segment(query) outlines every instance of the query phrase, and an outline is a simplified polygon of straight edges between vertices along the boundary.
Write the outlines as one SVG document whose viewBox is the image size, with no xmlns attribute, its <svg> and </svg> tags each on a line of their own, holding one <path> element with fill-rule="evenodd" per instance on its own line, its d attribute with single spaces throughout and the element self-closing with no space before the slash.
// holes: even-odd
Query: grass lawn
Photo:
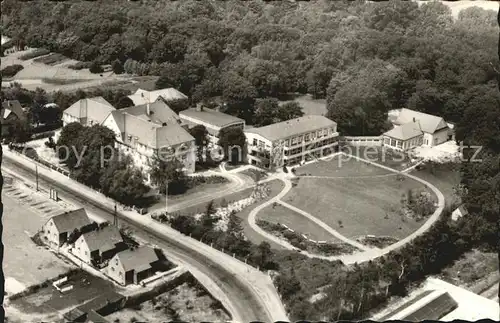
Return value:
<svg viewBox="0 0 500 323">
<path fill-rule="evenodd" d="M 304 210 L 327 224 L 347 237 L 354 238 L 365 235 L 388 236 L 400 239 L 414 232 L 422 223 L 400 215 L 401 205 L 401 196 L 410 189 L 418 191 L 428 191 L 424 185 L 410 179 L 398 180 L 398 176 L 386 176 L 384 177 L 348 178 L 325 179 L 321 178 L 300 178 L 297 185 L 284 197 L 284 201 Z"/>
<path fill-rule="evenodd" d="M 460 184 L 461 177 L 459 167 L 459 165 L 438 166 L 438 168 L 431 168 L 424 165 L 423 169 L 419 170 L 413 170 L 410 174 L 418 177 L 425 180 L 434 185 L 444 194 L 446 205 L 451 205 L 455 203 L 459 203 L 459 201 L 454 195 L 453 188 Z"/>
<path fill-rule="evenodd" d="M 258 170 L 251 168 L 237 173 L 240 174 L 247 176 L 251 178 L 255 181 L 256 179 L 261 180 L 265 179 L 268 175 L 269 174 L 264 171 Z"/>
<path fill-rule="evenodd" d="M 272 205 L 265 208 L 258 214 L 257 218 L 273 223 L 278 223 L 283 224 L 295 231 L 305 235 L 309 238 L 316 241 L 325 241 L 338 242 L 338 240 L 325 230 L 313 222 L 312 222 L 303 216 L 288 208 L 279 204 L 275 205 Z"/>
<path fill-rule="evenodd" d="M 241 225 L 243 229 L 245 235 L 252 243 L 257 244 L 261 243 L 262 241 L 266 241 L 270 243 L 271 247 L 275 249 L 283 249 L 283 247 L 274 243 L 269 241 L 257 233 L 249 226 L 248 221 L 248 216 L 251 211 L 259 205 L 265 202 L 278 194 L 284 187 L 284 183 L 280 180 L 273 180 L 266 183 L 270 189 L 270 193 L 267 199 L 261 200 L 260 202 L 253 204 L 246 208 L 236 214 L 241 220 Z M 250 189 L 247 196 L 248 197 L 251 193 L 253 189 Z"/>
<path fill-rule="evenodd" d="M 72 290 L 64 294 L 59 292 L 51 284 L 47 287 L 40 290 L 33 294 L 22 297 L 11 302 L 12 305 L 26 313 L 50 313 L 63 310 L 69 310 L 70 308 L 84 303 L 107 292 L 114 291 L 115 289 L 114 285 L 110 282 L 95 276 L 93 276 L 82 270 L 67 279 L 67 284 L 75 286 Z M 91 283 L 83 286 L 82 281 L 84 278 Z"/>
<path fill-rule="evenodd" d="M 8 294 L 14 294 L 29 286 L 41 283 L 66 272 L 73 267 L 57 257 L 51 252 L 43 247 L 38 246 L 29 238 L 38 231 L 47 220 L 40 215 L 25 207 L 3 193 L 2 198 L 4 209 L 2 220 L 4 226 L 3 237 L 4 250 L 3 267 L 5 278 L 5 289 Z"/>
<path fill-rule="evenodd" d="M 128 308 L 111 314 L 105 317 L 110 322 L 133 322 L 134 317 L 139 322 L 152 322 L 173 321 L 196 322 L 221 322 L 229 320 L 229 316 L 210 295 L 200 288 L 196 287 L 191 287 L 187 282 L 170 291 L 162 294 L 154 298 L 154 300 L 147 301 L 134 308 Z"/>
<path fill-rule="evenodd" d="M 324 176 L 331 177 L 350 177 L 348 178 L 354 177 L 385 176 L 394 174 L 394 173 L 379 167 L 376 167 L 361 161 L 342 155 L 337 155 L 327 160 L 319 160 L 315 162 L 296 168 L 296 175 Z"/>
<path fill-rule="evenodd" d="M 300 104 L 305 115 L 323 115 L 327 113 L 326 100 L 324 99 L 313 99 L 311 95 L 303 95 L 291 100 Z M 282 104 L 291 101 L 281 101 Z"/>
<path fill-rule="evenodd" d="M 382 147 L 357 146 L 353 146 L 347 145 L 341 150 L 348 154 L 367 160 L 392 168 L 398 170 L 403 170 L 411 166 L 411 161 L 407 154 Z"/>
<path fill-rule="evenodd" d="M 192 188 L 187 190 L 184 194 L 178 195 L 169 195 L 168 202 L 171 206 L 188 200 L 195 200 L 206 195 L 206 193 L 215 190 L 223 190 L 229 188 L 232 184 L 228 182 L 226 183 L 202 183 Z M 161 194 L 161 196 L 157 203 L 150 207 L 149 211 L 161 210 L 165 208 L 165 196 Z M 191 212 L 200 208 L 196 204 L 196 206 L 185 209 L 181 212 Z M 208 203 L 200 203 L 200 207 L 207 204 Z"/>
</svg>

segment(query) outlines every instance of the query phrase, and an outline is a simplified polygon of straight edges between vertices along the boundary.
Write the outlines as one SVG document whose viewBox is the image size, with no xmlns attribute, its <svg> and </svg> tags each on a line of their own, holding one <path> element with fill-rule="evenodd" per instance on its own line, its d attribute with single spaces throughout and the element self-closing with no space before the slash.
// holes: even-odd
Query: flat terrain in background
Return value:
<svg viewBox="0 0 500 323">
<path fill-rule="evenodd" d="M 313 99 L 311 95 L 303 95 L 291 100 L 281 101 L 281 104 L 294 101 L 300 104 L 305 115 L 325 115 L 327 112 L 326 103 L 326 99 Z"/>
<path fill-rule="evenodd" d="M 2 237 L 4 246 L 4 252 L 3 267 L 5 278 L 5 289 L 8 294 L 19 292 L 21 288 L 41 283 L 58 275 L 68 271 L 71 267 L 51 252 L 43 247 L 38 246 L 29 238 L 38 231 L 47 220 L 38 214 L 16 202 L 13 198 L 8 197 L 5 193 L 2 193 L 2 199 L 4 206 L 2 219 L 4 228 Z"/>
<path fill-rule="evenodd" d="M 9 54 L 1 58 L 1 63 L 2 67 L 17 64 L 23 65 L 24 69 L 19 72 L 12 78 L 4 79 L 1 86 L 8 86 L 12 82 L 16 82 L 21 83 L 23 87 L 29 90 L 34 90 L 38 87 L 42 88 L 48 92 L 59 91 L 75 91 L 79 89 L 95 89 L 100 88 L 104 85 L 108 88 L 124 88 L 134 91 L 141 86 L 145 85 L 146 89 L 152 90 L 150 84 L 156 81 L 157 77 L 153 76 L 149 77 L 135 77 L 125 74 L 117 75 L 112 72 L 106 72 L 99 74 L 90 73 L 89 69 L 73 70 L 66 66 L 79 62 L 68 58 L 64 58 L 61 54 L 61 60 L 51 64 L 45 64 L 42 62 L 45 57 L 54 56 L 54 54 L 50 54 L 23 61 L 19 57 L 34 50 L 33 48 L 27 50 Z"/>
<path fill-rule="evenodd" d="M 405 237 L 415 231 L 423 223 L 400 215 L 402 194 L 406 194 L 411 188 L 414 192 L 429 191 L 423 184 L 408 178 L 403 178 L 378 167 L 351 159 L 343 162 L 339 165 L 338 160 L 324 161 L 307 165 L 296 170 L 297 175 L 303 174 L 325 176 L 325 178 L 301 177 L 297 184 L 282 200 L 309 213 L 347 237 L 354 238 L 365 235 L 388 236 L 400 239 Z"/>
</svg>

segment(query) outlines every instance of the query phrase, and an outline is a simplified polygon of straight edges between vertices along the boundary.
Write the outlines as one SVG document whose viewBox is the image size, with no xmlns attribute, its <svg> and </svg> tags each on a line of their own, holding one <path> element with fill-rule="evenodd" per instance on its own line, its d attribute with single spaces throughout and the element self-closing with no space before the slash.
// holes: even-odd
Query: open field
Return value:
<svg viewBox="0 0 500 323">
<path fill-rule="evenodd" d="M 403 170 L 411 166 L 412 166 L 411 160 L 407 154 L 389 149 L 382 146 L 381 147 L 373 146 L 375 147 L 365 146 L 355 146 L 347 145 L 342 149 L 345 153 L 389 167 L 398 170 Z"/>
<path fill-rule="evenodd" d="M 321 160 L 296 168 L 296 175 L 299 176 L 303 175 L 312 176 L 320 176 L 340 178 L 354 178 L 358 177 L 362 178 L 367 177 L 374 177 L 395 176 L 393 172 L 359 161 L 344 155 L 336 155 L 327 160 Z"/>
<path fill-rule="evenodd" d="M 26 287 L 37 284 L 57 276 L 68 271 L 72 266 L 64 262 L 48 250 L 35 244 L 30 237 L 34 235 L 46 221 L 42 216 L 19 204 L 12 198 L 2 193 L 2 200 L 4 205 L 3 220 L 4 229 L 3 232 L 4 256 L 3 266 L 5 278 L 5 289 L 8 294 L 13 294 L 19 292 Z"/>
<path fill-rule="evenodd" d="M 230 319 L 224 310 L 210 295 L 200 288 L 185 283 L 167 292 L 162 294 L 133 308 L 124 309 L 106 316 L 106 319 L 110 322 L 134 322 L 133 318 L 138 322 L 160 322 L 165 321 L 204 322 L 221 322 Z"/>
<path fill-rule="evenodd" d="M 414 193 L 428 190 L 424 185 L 410 179 L 401 177 L 394 174 L 385 174 L 383 169 L 353 160 L 348 160 L 340 169 L 335 161 L 330 162 L 332 166 L 328 168 L 328 162 L 321 162 L 307 165 L 306 173 L 337 174 L 338 178 L 313 178 L 301 177 L 295 187 L 285 196 L 283 200 L 311 214 L 324 222 L 347 237 L 354 238 L 365 235 L 388 236 L 400 239 L 414 232 L 422 224 L 410 218 L 401 216 L 401 196 L 411 189 Z M 304 173 L 303 168 L 298 168 L 297 174 Z M 317 164 L 318 171 L 313 170 Z"/>
<path fill-rule="evenodd" d="M 324 99 L 314 99 L 309 95 L 302 95 L 290 101 L 282 101 L 281 104 L 289 102 L 294 101 L 300 104 L 305 115 L 323 115 L 327 113 L 326 100 Z"/>
<path fill-rule="evenodd" d="M 112 283 L 103 279 L 92 275 L 82 270 L 78 270 L 75 274 L 70 276 L 65 284 L 75 286 L 72 290 L 64 294 L 58 291 L 50 284 L 48 287 L 42 288 L 33 294 L 28 295 L 15 300 L 11 301 L 11 305 L 23 312 L 28 313 L 38 313 L 42 314 L 53 313 L 59 311 L 68 310 L 75 306 L 80 305 L 107 292 L 115 291 L 115 287 Z M 83 284 L 84 279 L 88 280 L 89 284 Z"/>
<path fill-rule="evenodd" d="M 114 87 L 131 87 L 134 91 L 139 87 L 140 79 L 129 75 L 116 75 L 112 72 L 107 72 L 99 74 L 90 73 L 88 69 L 74 70 L 66 66 L 77 62 L 73 60 L 66 59 L 61 55 L 54 53 L 37 57 L 33 59 L 21 60 L 20 57 L 35 50 L 36 49 L 30 49 L 25 51 L 21 51 L 7 55 L 1 58 L 1 64 L 3 67 L 16 64 L 21 64 L 24 68 L 11 79 L 2 82 L 2 86 L 9 86 L 10 82 L 17 82 L 29 90 L 34 90 L 38 87 L 42 88 L 48 92 L 59 91 L 75 91 L 79 89 L 93 89 L 102 88 L 103 85 Z M 152 79 L 156 81 L 157 77 L 150 77 L 146 80 Z"/>
<path fill-rule="evenodd" d="M 206 193 L 215 190 L 223 190 L 228 188 L 233 184 L 227 182 L 225 183 L 205 183 L 199 184 L 192 188 L 188 190 L 183 194 L 179 195 L 168 195 L 168 201 L 169 205 L 171 205 L 183 202 L 190 200 L 196 201 L 197 199 L 206 195 Z M 162 195 L 157 202 L 151 207 L 149 209 L 150 212 L 159 211 L 165 209 L 165 197 L 166 196 Z M 190 212 L 195 212 L 200 209 L 204 211 L 206 203 L 200 203 L 200 207 L 196 206 L 188 208 Z M 188 211 L 184 210 L 183 209 L 183 213 Z"/>
<path fill-rule="evenodd" d="M 267 207 L 258 213 L 258 219 L 264 220 L 273 223 L 278 223 L 283 224 L 295 231 L 305 235 L 309 238 L 316 241 L 326 241 L 337 242 L 338 240 L 325 230 L 318 225 L 292 210 L 280 204 L 276 204 Z"/>
</svg>

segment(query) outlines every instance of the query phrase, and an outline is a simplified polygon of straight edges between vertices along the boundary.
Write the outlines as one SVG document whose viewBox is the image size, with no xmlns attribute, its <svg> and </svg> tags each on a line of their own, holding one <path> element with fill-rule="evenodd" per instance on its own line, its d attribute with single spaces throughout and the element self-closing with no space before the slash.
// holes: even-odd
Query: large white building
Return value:
<svg viewBox="0 0 500 323">
<path fill-rule="evenodd" d="M 393 122 L 394 128 L 388 131 L 382 135 L 383 139 L 383 145 L 398 150 L 406 150 L 423 145 L 432 147 L 443 143 L 451 139 L 453 132 L 448 123 L 441 117 L 436 116 L 404 108 L 399 113 Z"/>
<path fill-rule="evenodd" d="M 76 102 L 64 111 L 63 112 L 62 121 L 63 119 L 63 127 L 70 123 L 77 122 L 85 126 L 91 126 L 95 124 L 101 124 L 104 120 L 111 112 L 117 110 L 107 101 L 101 97 L 95 97 L 89 98 L 82 99 Z"/>
<path fill-rule="evenodd" d="M 329 155 L 337 150 L 339 133 L 337 131 L 337 124 L 333 121 L 323 116 L 315 115 L 309 115 L 294 119 L 262 127 L 245 129 L 245 133 L 247 140 L 247 145 L 248 153 L 247 157 L 250 164 L 265 168 L 273 168 L 285 165 L 289 166 L 299 164 L 303 162 Z"/>
<path fill-rule="evenodd" d="M 179 116 L 183 123 L 191 127 L 198 125 L 203 125 L 207 130 L 209 139 L 211 144 L 215 145 L 218 143 L 220 131 L 235 128 L 240 128 L 242 131 L 245 127 L 245 120 L 205 107 L 200 106 L 198 107 L 185 110 L 180 112 Z"/>
<path fill-rule="evenodd" d="M 161 101 L 156 101 L 152 103 L 136 106 L 111 112 L 102 124 L 112 130 L 116 134 L 117 148 L 126 154 L 130 155 L 137 166 L 142 168 L 147 173 L 147 181 L 150 182 L 149 169 L 149 163 L 152 157 L 158 153 L 163 154 L 168 153 L 178 159 L 184 166 L 184 172 L 191 173 L 195 171 L 196 152 L 195 141 L 186 129 L 181 125 L 181 121 L 175 112 L 170 109 L 167 104 Z"/>
</svg>

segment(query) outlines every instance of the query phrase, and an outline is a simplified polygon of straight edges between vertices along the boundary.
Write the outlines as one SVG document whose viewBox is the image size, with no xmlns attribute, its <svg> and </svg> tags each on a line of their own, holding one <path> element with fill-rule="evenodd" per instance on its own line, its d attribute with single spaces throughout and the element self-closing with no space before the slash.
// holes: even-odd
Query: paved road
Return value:
<svg viewBox="0 0 500 323">
<path fill-rule="evenodd" d="M 420 178 L 407 173 L 408 170 L 403 171 L 399 171 L 389 167 L 351 155 L 349 157 L 384 169 L 394 173 L 400 174 L 409 178 L 417 181 L 425 185 L 432 190 L 438 199 L 438 205 L 435 211 L 423 225 L 413 233 L 405 238 L 389 246 L 382 249 L 370 249 L 348 255 L 334 256 L 328 257 L 307 252 L 301 251 L 301 253 L 311 258 L 316 258 L 330 260 L 340 260 L 345 264 L 350 264 L 366 262 L 378 258 L 392 251 L 400 248 L 425 232 L 438 220 L 444 208 L 445 202 L 444 196 L 440 190 L 432 184 Z M 280 201 L 289 191 L 292 187 L 290 180 L 291 175 L 280 174 L 273 177 L 280 178 L 285 184 L 283 190 L 275 197 L 260 205 L 251 211 L 248 217 L 248 222 L 252 229 L 267 239 L 276 243 L 290 250 L 299 250 L 289 243 L 261 229 L 256 223 L 256 218 L 259 212 L 266 207 L 276 202 L 284 204 L 288 207 L 287 203 Z M 357 247 L 351 239 L 344 237 L 334 230 L 332 229 L 327 231 L 329 231 L 333 230 L 336 237 L 342 236 L 344 242 L 348 243 Z M 315 217 L 307 213 L 307 216 L 310 220 Z M 316 219 L 315 223 L 322 222 Z M 305 215 L 303 211 L 299 213 Z"/>
<path fill-rule="evenodd" d="M 230 302 L 227 306 L 229 311 L 233 313 L 233 319 L 239 321 L 247 321 L 260 320 L 268 322 L 279 320 L 286 320 L 286 314 L 267 275 L 255 272 L 245 265 L 246 269 L 242 269 L 244 264 L 238 266 L 233 258 L 194 240 L 184 236 L 176 231 L 165 226 L 156 229 L 159 224 L 135 214 L 136 219 L 132 220 L 123 213 L 119 213 L 121 223 L 125 223 L 133 229 L 140 239 L 149 241 L 165 249 L 190 267 L 195 267 L 200 272 L 210 278 L 219 287 Z M 61 174 L 45 176 L 39 167 L 39 181 L 42 186 L 57 187 L 61 199 L 65 199 L 77 205 L 83 206 L 91 212 L 99 216 L 112 221 L 113 207 L 89 198 L 87 193 L 83 192 L 80 184 L 76 183 L 69 185 L 53 179 Z M 8 153 L 4 153 L 2 166 L 24 176 L 31 178 L 35 176 L 31 167 L 21 164 L 8 157 Z M 242 271 L 247 274 L 242 276 Z M 188 243 L 188 239 L 193 241 Z"/>
</svg>

